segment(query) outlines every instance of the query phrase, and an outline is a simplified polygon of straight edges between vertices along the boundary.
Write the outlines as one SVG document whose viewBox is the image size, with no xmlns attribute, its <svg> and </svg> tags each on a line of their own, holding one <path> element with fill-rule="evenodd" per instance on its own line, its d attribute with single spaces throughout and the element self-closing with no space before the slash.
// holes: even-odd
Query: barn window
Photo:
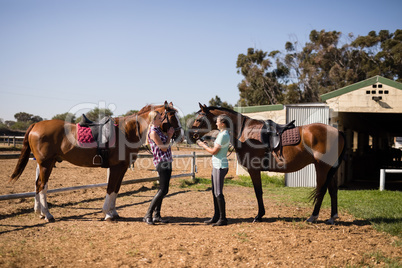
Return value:
<svg viewBox="0 0 402 268">
<path fill-rule="evenodd" d="M 385 89 L 384 94 L 389 94 L 389 92 L 390 91 L 386 90 Z"/>
<path fill-rule="evenodd" d="M 371 86 L 374 88 L 377 88 L 377 85 L 375 84 Z"/>
<path fill-rule="evenodd" d="M 372 94 L 376 94 L 376 91 L 374 90 L 371 91 Z"/>
<path fill-rule="evenodd" d="M 370 94 L 370 90 L 368 90 L 367 89 L 366 94 Z"/>
<path fill-rule="evenodd" d="M 378 88 L 382 88 L 382 84 L 378 84 Z"/>
<path fill-rule="evenodd" d="M 383 94 L 383 90 L 379 90 L 378 94 L 379 92 L 379 94 Z"/>
</svg>

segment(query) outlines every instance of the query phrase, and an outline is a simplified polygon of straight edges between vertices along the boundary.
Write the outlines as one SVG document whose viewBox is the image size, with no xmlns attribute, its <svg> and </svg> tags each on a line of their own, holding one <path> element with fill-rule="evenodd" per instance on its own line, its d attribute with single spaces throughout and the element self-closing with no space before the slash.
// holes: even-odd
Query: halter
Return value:
<svg viewBox="0 0 402 268">
<path fill-rule="evenodd" d="M 203 118 L 207 116 L 208 115 L 204 112 L 198 112 L 197 114 L 201 115 L 203 116 L 199 119 L 197 119 L 194 121 L 200 122 L 202 119 Z M 194 131 L 193 138 L 197 140 L 199 139 L 198 130 L 196 131 Z"/>
<path fill-rule="evenodd" d="M 162 117 L 162 122 L 166 119 L 168 126 L 168 128 L 172 127 L 172 123 L 171 125 L 168 115 L 170 113 L 176 113 L 176 111 L 165 111 L 165 114 L 163 118 Z M 173 129 L 176 131 L 179 130 L 183 127 L 179 126 Z"/>
<path fill-rule="evenodd" d="M 173 110 L 171 111 L 165 111 L 164 117 L 162 118 L 162 122 L 166 119 L 168 126 L 168 130 L 171 126 L 172 128 L 172 123 L 171 125 L 168 115 L 170 113 L 176 114 L 175 113 L 177 112 Z M 175 128 L 174 129 L 174 133 L 172 137 L 173 140 L 175 140 L 176 136 L 176 131 L 181 130 L 182 128 L 179 123 L 179 126 Z"/>
<path fill-rule="evenodd" d="M 228 153 L 226 157 L 228 158 L 232 153 L 234 148 L 235 148 L 231 143 L 228 149 Z M 205 117 L 208 115 L 204 112 L 199 112 L 198 114 L 202 116 L 202 117 L 196 120 L 197 121 L 201 121 L 201 118 Z M 245 121 L 244 119 L 246 118 L 243 118 L 242 125 L 240 132 L 240 134 L 238 138 L 238 140 L 241 136 L 242 131 L 243 131 Z M 194 133 L 193 136 L 194 139 L 196 134 L 197 136 L 198 134 L 198 133 Z"/>
</svg>

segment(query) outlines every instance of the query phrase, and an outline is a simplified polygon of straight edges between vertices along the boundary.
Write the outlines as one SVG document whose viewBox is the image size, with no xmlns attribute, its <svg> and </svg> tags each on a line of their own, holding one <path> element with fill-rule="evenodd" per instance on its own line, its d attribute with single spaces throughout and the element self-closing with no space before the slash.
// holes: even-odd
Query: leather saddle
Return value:
<svg viewBox="0 0 402 268">
<path fill-rule="evenodd" d="M 93 165 L 100 165 L 103 167 L 108 167 L 109 150 L 109 146 L 110 142 L 114 137 L 114 120 L 110 117 L 105 117 L 98 121 L 99 122 L 94 122 L 90 120 L 82 113 L 82 118 L 79 124 L 82 127 L 86 127 L 90 128 L 92 133 L 93 137 L 97 144 L 97 153 L 93 159 Z"/>
<path fill-rule="evenodd" d="M 295 120 L 292 121 L 286 124 L 278 124 L 271 120 L 264 121 L 264 125 L 261 131 L 261 140 L 267 147 L 267 151 L 272 151 L 281 146 L 282 134 L 287 130 L 295 128 L 294 124 Z"/>
</svg>

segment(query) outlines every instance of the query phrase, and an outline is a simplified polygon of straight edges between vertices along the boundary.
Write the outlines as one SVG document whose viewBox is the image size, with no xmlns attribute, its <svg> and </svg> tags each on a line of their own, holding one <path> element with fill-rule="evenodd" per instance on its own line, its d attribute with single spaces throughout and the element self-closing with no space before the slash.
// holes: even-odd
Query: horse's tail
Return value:
<svg viewBox="0 0 402 268">
<path fill-rule="evenodd" d="M 23 143 L 23 147 L 22 147 L 20 156 L 17 164 L 15 168 L 13 173 L 10 178 L 10 181 L 16 181 L 20 177 L 24 170 L 28 162 L 31 151 L 31 149 L 29 143 L 29 135 L 31 131 L 35 124 L 31 124 L 27 130 L 24 137 Z"/>
<path fill-rule="evenodd" d="M 314 189 L 311 194 L 310 197 L 310 201 L 312 200 L 314 205 L 320 196 L 324 196 L 328 188 L 328 186 L 342 162 L 342 159 L 343 161 L 346 150 L 346 137 L 343 131 L 338 131 L 343 140 L 343 147 L 340 155 L 339 156 L 337 160 L 328 172 L 326 180 L 323 186 L 319 189 Z"/>
</svg>

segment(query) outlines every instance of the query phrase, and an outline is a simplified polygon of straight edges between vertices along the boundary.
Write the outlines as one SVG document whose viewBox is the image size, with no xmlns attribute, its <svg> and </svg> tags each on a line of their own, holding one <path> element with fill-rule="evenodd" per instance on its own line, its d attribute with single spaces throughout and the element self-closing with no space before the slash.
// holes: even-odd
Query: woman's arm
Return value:
<svg viewBox="0 0 402 268">
<path fill-rule="evenodd" d="M 163 152 L 166 152 L 168 150 L 169 146 L 170 139 L 169 138 L 166 144 L 164 144 L 159 136 L 159 135 L 156 134 L 155 131 L 151 131 L 151 133 L 149 135 L 150 137 Z"/>
<path fill-rule="evenodd" d="M 198 141 L 197 144 L 201 147 L 202 147 L 209 153 L 213 155 L 215 155 L 220 151 L 221 147 L 220 145 L 215 143 L 214 147 L 212 148 L 208 147 L 204 142 L 200 141 Z"/>
</svg>

